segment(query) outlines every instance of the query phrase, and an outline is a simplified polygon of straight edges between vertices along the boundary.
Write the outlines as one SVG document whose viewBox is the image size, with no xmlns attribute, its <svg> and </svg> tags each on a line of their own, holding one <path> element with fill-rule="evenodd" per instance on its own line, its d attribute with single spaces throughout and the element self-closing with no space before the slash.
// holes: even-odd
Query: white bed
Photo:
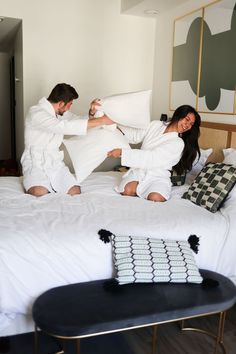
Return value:
<svg viewBox="0 0 236 354">
<path fill-rule="evenodd" d="M 33 330 L 30 314 L 32 303 L 39 294 L 52 287 L 70 283 L 109 278 L 113 275 L 112 251 L 110 244 L 104 244 L 99 238 L 97 233 L 101 228 L 109 230 L 117 234 L 127 234 L 141 236 L 150 236 L 159 238 L 186 239 L 192 234 L 196 234 L 200 239 L 199 253 L 195 256 L 199 267 L 216 271 L 228 276 L 236 283 L 236 264 L 235 260 L 236 240 L 233 233 L 236 227 L 236 201 L 228 200 L 218 212 L 212 213 L 180 197 L 189 186 L 173 187 L 172 198 L 164 203 L 155 203 L 137 198 L 120 196 L 114 191 L 114 187 L 119 181 L 121 177 L 121 172 L 98 172 L 93 174 L 82 184 L 82 194 L 74 197 L 66 195 L 52 194 L 39 198 L 24 194 L 20 177 L 0 177 L 0 333 L 0 337 Z"/>
<path fill-rule="evenodd" d="M 228 198 L 221 209 L 214 214 L 180 197 L 189 186 L 173 187 L 171 199 L 164 203 L 155 203 L 137 198 L 120 196 L 113 189 L 122 176 L 119 172 L 93 173 L 82 185 L 82 195 L 71 197 L 67 195 L 52 194 L 39 198 L 24 194 L 20 177 L 0 177 L 0 337 L 32 331 L 31 306 L 36 297 L 48 288 L 69 283 L 109 278 L 113 275 L 113 268 L 111 244 L 105 244 L 99 239 L 98 230 L 103 228 L 118 234 L 124 234 L 162 238 L 186 239 L 192 234 L 196 234 L 200 239 L 199 253 L 195 257 L 199 267 L 216 271 L 228 276 L 236 283 L 236 264 L 235 260 L 236 240 L 235 234 L 236 222 L 236 191 L 233 198 Z M 222 161 L 222 149 L 231 147 L 236 148 L 236 125 L 202 122 L 200 144 L 203 149 L 214 148 L 211 161 Z"/>
</svg>

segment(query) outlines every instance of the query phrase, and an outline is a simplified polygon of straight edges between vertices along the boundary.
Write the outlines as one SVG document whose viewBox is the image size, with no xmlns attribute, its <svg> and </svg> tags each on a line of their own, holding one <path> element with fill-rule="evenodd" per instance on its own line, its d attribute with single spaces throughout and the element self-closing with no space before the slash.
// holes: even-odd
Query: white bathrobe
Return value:
<svg viewBox="0 0 236 354">
<path fill-rule="evenodd" d="M 87 131 L 87 125 L 88 119 L 78 119 L 79 117 L 68 111 L 62 116 L 57 116 L 52 105 L 46 98 L 42 98 L 37 105 L 31 107 L 25 121 L 25 149 L 21 159 L 24 178 L 23 183 L 26 190 L 34 186 L 43 186 L 51 192 L 55 191 L 65 193 L 73 186 L 78 184 L 75 178 L 70 172 L 63 162 L 64 156 L 63 152 L 58 150 L 63 140 L 64 135 L 85 135 Z"/>
<path fill-rule="evenodd" d="M 117 190 L 119 192 L 123 192 L 126 184 L 131 181 L 138 181 L 137 193 L 138 197 L 147 198 L 151 192 L 156 192 L 162 195 L 166 200 L 169 199 L 171 189 L 170 172 L 173 166 L 177 164 L 181 157 L 184 146 L 184 141 L 179 137 L 177 132 L 172 132 L 164 133 L 167 125 L 160 121 L 152 121 L 146 129 L 137 129 L 120 126 L 120 128 L 128 139 L 129 142 L 134 144 L 142 142 L 141 149 L 122 149 L 121 163 L 124 166 L 130 167 L 129 171 L 124 175 L 121 183 Z"/>
</svg>

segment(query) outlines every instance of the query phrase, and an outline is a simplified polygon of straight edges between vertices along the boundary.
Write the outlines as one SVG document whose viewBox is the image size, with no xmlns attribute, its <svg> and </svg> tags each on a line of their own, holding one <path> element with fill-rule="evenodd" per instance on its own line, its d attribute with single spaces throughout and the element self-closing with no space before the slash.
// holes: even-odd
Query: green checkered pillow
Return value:
<svg viewBox="0 0 236 354">
<path fill-rule="evenodd" d="M 186 173 L 182 174 L 181 175 L 177 174 L 175 170 L 172 170 L 171 173 L 171 177 L 170 177 L 172 185 L 175 186 L 179 186 L 184 185 L 186 177 Z"/>
<path fill-rule="evenodd" d="M 160 282 L 187 283 L 201 283 L 202 279 L 194 258 L 193 251 L 198 253 L 199 238 L 195 235 L 191 235 L 187 241 L 184 240 L 180 241 L 142 237 L 115 235 L 105 229 L 98 232 L 102 241 L 106 243 L 111 241 L 112 245 L 113 256 L 114 264 L 116 271 L 117 280 L 119 284 L 135 283 Z"/>
<path fill-rule="evenodd" d="M 236 168 L 231 165 L 226 164 L 222 163 L 209 163 L 204 167 L 195 179 L 189 188 L 188 191 L 183 194 L 182 198 L 187 199 L 200 206 L 201 206 L 214 213 L 221 207 L 228 194 L 231 190 L 236 182 Z"/>
</svg>

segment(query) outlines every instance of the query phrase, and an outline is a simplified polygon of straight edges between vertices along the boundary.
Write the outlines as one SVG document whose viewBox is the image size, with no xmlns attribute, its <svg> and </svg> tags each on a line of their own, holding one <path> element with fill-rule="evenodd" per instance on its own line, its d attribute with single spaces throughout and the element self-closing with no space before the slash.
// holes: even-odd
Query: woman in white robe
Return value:
<svg viewBox="0 0 236 354">
<path fill-rule="evenodd" d="M 63 151 L 59 149 L 65 135 L 85 135 L 88 128 L 100 125 L 114 123 L 106 116 L 94 119 L 93 117 L 96 111 L 96 105 L 100 104 L 95 100 L 91 103 L 89 114 L 91 119 L 82 119 L 69 111 L 74 99 L 78 98 L 78 95 L 74 88 L 66 84 L 57 84 L 54 88 L 47 99 L 43 97 L 36 106 L 31 107 L 25 121 L 25 149 L 22 156 L 21 161 L 23 173 L 23 184 L 26 191 L 30 194 L 37 196 L 41 196 L 51 192 L 67 193 L 72 195 L 80 193 L 80 188 L 74 176 L 70 172 L 68 168 L 63 161 L 64 157 Z"/>
<path fill-rule="evenodd" d="M 162 202 L 169 199 L 171 190 L 171 182 L 170 178 L 172 167 L 180 174 L 191 169 L 193 161 L 200 152 L 198 144 L 200 121 L 200 116 L 193 107 L 186 105 L 178 107 L 168 125 L 161 121 L 152 121 L 146 129 L 136 129 L 122 126 L 120 129 L 125 135 L 130 143 L 136 144 L 142 142 L 141 149 L 114 149 L 108 153 L 108 157 L 121 157 L 121 164 L 130 168 L 126 174 L 124 175 L 120 184 L 116 189 L 120 194 L 131 196 L 138 196 L 149 200 Z"/>
</svg>

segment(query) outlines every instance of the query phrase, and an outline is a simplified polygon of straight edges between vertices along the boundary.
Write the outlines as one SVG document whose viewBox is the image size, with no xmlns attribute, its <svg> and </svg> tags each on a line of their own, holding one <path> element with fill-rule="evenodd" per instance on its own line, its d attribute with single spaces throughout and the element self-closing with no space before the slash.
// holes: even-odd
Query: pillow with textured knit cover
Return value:
<svg viewBox="0 0 236 354">
<path fill-rule="evenodd" d="M 198 253 L 199 238 L 192 234 L 187 241 L 183 240 L 179 241 L 175 240 L 160 239 L 145 237 L 140 237 L 121 235 L 115 235 L 105 229 L 98 232 L 102 241 L 106 243 L 111 241 L 113 254 L 114 266 L 117 274 L 116 279 L 120 285 L 131 283 L 144 283 L 151 282 L 156 283 L 160 282 L 181 283 L 202 283 L 202 278 L 200 274 L 194 258 L 193 251 Z"/>
<path fill-rule="evenodd" d="M 186 173 L 180 174 L 182 175 L 177 174 L 175 170 L 171 170 L 171 175 L 170 179 L 171 179 L 172 186 L 180 186 L 185 184 L 186 177 Z"/>
<path fill-rule="evenodd" d="M 222 206 L 227 196 L 236 183 L 236 168 L 231 165 L 226 164 L 222 163 L 208 163 L 202 170 L 190 186 L 187 192 L 183 194 L 182 198 L 187 199 L 196 204 L 214 213 Z"/>
</svg>

